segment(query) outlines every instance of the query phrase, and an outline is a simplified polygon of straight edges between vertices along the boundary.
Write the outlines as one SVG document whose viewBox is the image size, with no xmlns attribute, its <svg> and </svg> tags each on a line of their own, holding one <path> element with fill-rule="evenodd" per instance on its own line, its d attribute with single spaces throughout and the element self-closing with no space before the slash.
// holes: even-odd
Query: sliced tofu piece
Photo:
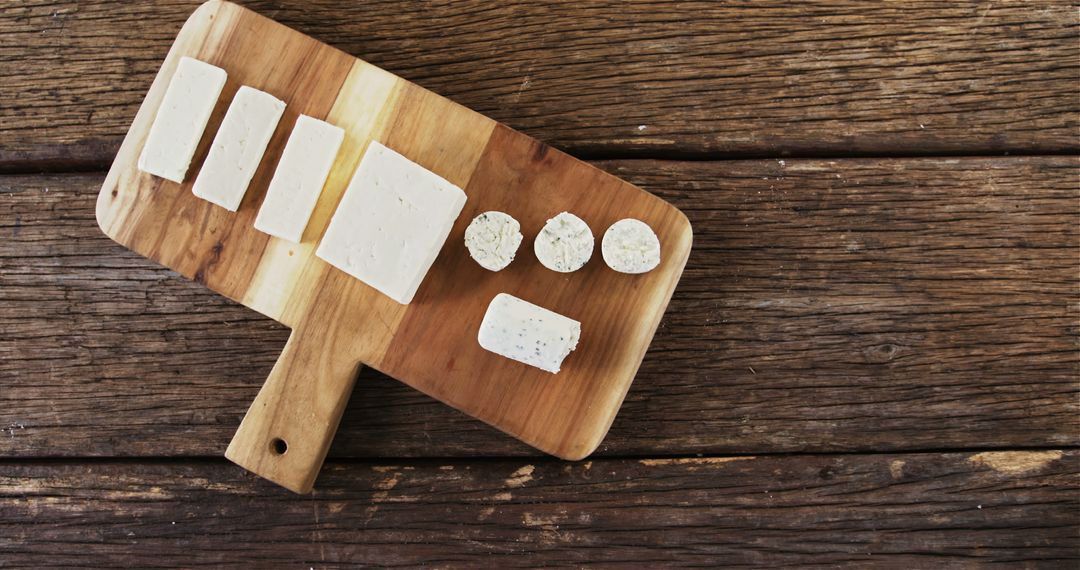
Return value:
<svg viewBox="0 0 1080 570">
<path fill-rule="evenodd" d="M 594 237 L 588 225 L 580 218 L 568 212 L 562 212 L 547 222 L 534 240 L 534 252 L 538 260 L 547 268 L 560 273 L 574 272 L 584 266 L 590 259 L 594 248 Z"/>
<path fill-rule="evenodd" d="M 409 304 L 444 243 L 466 200 L 466 195 L 461 189 L 374 140 L 363 157 L 333 216 L 316 254 L 330 264 L 362 281 L 401 304 Z"/>
<path fill-rule="evenodd" d="M 636 219 L 628 218 L 619 221 L 610 226 L 603 236 L 601 250 L 604 261 L 615 271 L 628 274 L 640 274 L 653 270 L 660 262 L 660 243 L 654 231 L 645 223 Z"/>
<path fill-rule="evenodd" d="M 183 182 L 191 161 L 227 78 L 227 73 L 219 67 L 185 56 L 181 58 L 171 79 L 153 122 L 137 163 L 139 170 L 179 183 Z"/>
<path fill-rule="evenodd" d="M 242 86 L 237 92 L 227 111 L 220 128 L 215 137 L 208 155 L 195 181 L 193 191 L 195 195 L 233 212 L 237 211 L 286 106 L 284 102 L 269 94 L 247 86 Z"/>
<path fill-rule="evenodd" d="M 328 123 L 305 115 L 299 115 L 287 142 L 254 224 L 255 228 L 266 233 L 295 243 L 299 243 L 328 176 L 344 137 L 344 130 Z"/>
<path fill-rule="evenodd" d="M 503 293 L 496 296 L 489 305 L 479 330 L 478 343 L 485 349 L 505 357 L 554 373 L 559 373 L 563 361 L 577 346 L 581 331 L 580 322 L 510 295 Z"/>
<path fill-rule="evenodd" d="M 508 214 L 497 211 L 489 211 L 476 216 L 465 231 L 464 240 L 471 257 L 484 268 L 496 272 L 502 270 L 512 262 L 523 239 L 518 221 Z"/>
</svg>

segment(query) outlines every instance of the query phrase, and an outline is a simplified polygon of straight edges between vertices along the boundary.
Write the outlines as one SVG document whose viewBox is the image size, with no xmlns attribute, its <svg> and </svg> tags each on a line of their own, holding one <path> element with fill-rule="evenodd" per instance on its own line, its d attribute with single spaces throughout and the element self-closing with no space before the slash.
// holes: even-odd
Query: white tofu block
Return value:
<svg viewBox="0 0 1080 570">
<path fill-rule="evenodd" d="M 234 212 L 238 209 L 251 180 L 260 163 L 268 143 L 286 106 L 284 102 L 266 93 L 243 85 L 237 92 L 227 111 L 220 128 L 215 137 L 208 155 L 194 183 L 193 190 L 195 195 Z"/>
<path fill-rule="evenodd" d="M 254 224 L 255 228 L 266 233 L 295 243 L 299 243 L 331 169 L 344 137 L 344 130 L 329 123 L 301 114 L 297 119 L 268 188 L 267 192 Z"/>
<path fill-rule="evenodd" d="M 576 348 L 581 332 L 580 322 L 507 294 L 503 293 L 496 296 L 489 305 L 479 330 L 478 342 L 486 350 L 552 373 L 558 373 L 565 358 Z"/>
<path fill-rule="evenodd" d="M 337 268 L 359 279 L 401 304 L 408 304 L 439 253 L 466 200 L 466 195 L 461 189 L 374 140 L 363 157 L 333 216 L 316 254 Z"/>
<path fill-rule="evenodd" d="M 189 57 L 181 57 L 157 112 L 138 160 L 138 170 L 179 183 L 183 182 L 193 156 L 226 81 L 227 74 L 223 69 Z"/>
</svg>

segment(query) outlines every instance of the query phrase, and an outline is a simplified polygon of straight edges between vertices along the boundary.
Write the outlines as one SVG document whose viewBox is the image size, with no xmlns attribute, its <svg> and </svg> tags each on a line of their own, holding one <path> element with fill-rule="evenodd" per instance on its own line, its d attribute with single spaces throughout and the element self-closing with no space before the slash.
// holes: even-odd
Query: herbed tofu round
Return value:
<svg viewBox="0 0 1080 570">
<path fill-rule="evenodd" d="M 512 262 L 523 239 L 518 221 L 506 213 L 490 210 L 475 217 L 465 231 L 464 240 L 471 257 L 484 268 L 496 272 L 502 270 Z"/>
<path fill-rule="evenodd" d="M 590 259 L 594 248 L 594 237 L 588 225 L 580 218 L 568 212 L 562 212 L 547 222 L 536 238 L 534 244 L 534 251 L 538 260 L 546 267 L 556 272 L 567 273 L 575 271 L 584 266 Z"/>
<path fill-rule="evenodd" d="M 615 271 L 628 274 L 636 274 L 645 273 L 655 268 L 660 263 L 660 244 L 655 232 L 645 223 L 637 219 L 627 218 L 619 221 L 610 226 L 603 236 L 601 249 L 604 262 Z"/>
</svg>

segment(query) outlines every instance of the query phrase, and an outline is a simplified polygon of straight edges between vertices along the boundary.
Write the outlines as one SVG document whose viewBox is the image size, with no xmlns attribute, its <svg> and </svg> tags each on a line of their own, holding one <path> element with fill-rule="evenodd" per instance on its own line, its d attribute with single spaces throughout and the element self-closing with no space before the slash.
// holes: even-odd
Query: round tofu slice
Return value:
<svg viewBox="0 0 1080 570">
<path fill-rule="evenodd" d="M 654 231 L 645 223 L 637 219 L 627 218 L 619 221 L 610 226 L 603 236 L 601 250 L 605 263 L 615 271 L 627 274 L 639 274 L 649 272 L 660 263 L 660 243 Z"/>
<path fill-rule="evenodd" d="M 512 262 L 523 239 L 518 221 L 506 213 L 490 210 L 475 217 L 465 231 L 464 240 L 471 257 L 481 266 L 493 272 L 501 271 Z"/>
<path fill-rule="evenodd" d="M 584 266 L 590 259 L 594 248 L 594 237 L 588 225 L 580 218 L 568 212 L 562 212 L 547 222 L 536 238 L 534 244 L 534 251 L 538 260 L 547 268 L 560 273 L 574 272 Z"/>
</svg>

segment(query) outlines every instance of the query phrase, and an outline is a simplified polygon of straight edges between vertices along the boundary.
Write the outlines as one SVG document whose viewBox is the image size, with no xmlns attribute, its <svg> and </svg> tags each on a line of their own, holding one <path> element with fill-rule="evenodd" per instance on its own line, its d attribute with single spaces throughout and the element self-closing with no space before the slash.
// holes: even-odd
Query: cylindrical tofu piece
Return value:
<svg viewBox="0 0 1080 570">
<path fill-rule="evenodd" d="M 502 270 L 512 262 L 523 239 L 518 221 L 506 213 L 490 210 L 475 217 L 465 231 L 464 240 L 471 257 L 484 268 L 496 272 Z"/>
<path fill-rule="evenodd" d="M 650 226 L 637 219 L 627 218 L 614 223 L 605 233 L 602 240 L 601 251 L 605 263 L 615 271 L 628 274 L 637 274 L 649 272 L 660 263 L 660 242 Z"/>
<path fill-rule="evenodd" d="M 547 222 L 536 238 L 534 244 L 534 252 L 538 260 L 547 268 L 560 273 L 574 272 L 584 266 L 590 259 L 594 248 L 594 237 L 588 225 L 580 218 L 568 212 L 562 212 Z"/>
<path fill-rule="evenodd" d="M 485 349 L 500 355 L 541 369 L 551 373 L 558 373 L 565 358 L 576 348 L 581 332 L 580 322 L 502 292 L 491 301 L 481 324 L 478 336 L 479 344 Z"/>
</svg>

